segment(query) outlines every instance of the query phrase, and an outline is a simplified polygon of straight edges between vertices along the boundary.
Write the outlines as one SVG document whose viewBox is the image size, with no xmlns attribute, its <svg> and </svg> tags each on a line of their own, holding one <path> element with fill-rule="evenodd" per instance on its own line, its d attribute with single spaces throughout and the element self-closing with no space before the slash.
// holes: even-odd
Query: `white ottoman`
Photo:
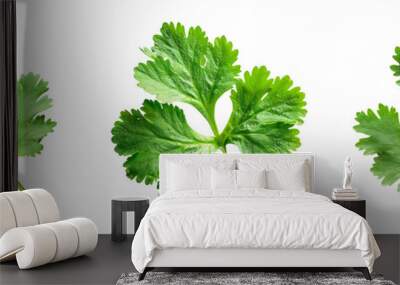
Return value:
<svg viewBox="0 0 400 285">
<path fill-rule="evenodd" d="M 46 191 L 42 189 L 33 189 L 20 192 L 6 192 L 0 193 L 0 261 L 4 261 L 16 258 L 18 265 L 20 269 L 26 269 L 42 265 L 48 263 L 55 262 L 69 258 L 83 255 L 95 249 L 98 238 L 98 232 L 95 224 L 90 220 L 86 218 L 76 218 L 60 221 L 58 208 L 52 196 Z"/>
</svg>

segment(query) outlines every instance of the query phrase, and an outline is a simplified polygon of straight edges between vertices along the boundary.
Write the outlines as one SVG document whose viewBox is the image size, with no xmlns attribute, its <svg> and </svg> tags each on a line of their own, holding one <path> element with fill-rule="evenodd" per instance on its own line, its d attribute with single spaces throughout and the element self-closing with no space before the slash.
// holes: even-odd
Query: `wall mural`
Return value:
<svg viewBox="0 0 400 285">
<path fill-rule="evenodd" d="M 400 179 L 400 124 L 398 112 L 394 107 L 389 107 L 380 103 L 376 112 L 370 109 L 365 112 L 358 112 L 356 115 L 356 121 L 359 123 L 353 128 L 358 132 L 362 133 L 368 136 L 359 140 L 356 145 L 365 155 L 374 155 L 374 162 L 371 168 L 372 173 L 380 179 L 383 185 L 392 185 Z M 396 63 L 390 67 L 394 73 L 394 76 L 400 77 L 400 47 L 396 47 L 393 58 Z M 400 86 L 400 79 L 395 82 Z M 397 188 L 400 193 L 400 183 Z"/>
<path fill-rule="evenodd" d="M 306 113 L 304 95 L 299 87 L 295 87 L 289 76 L 273 77 L 265 66 L 254 67 L 251 71 L 246 71 L 240 79 L 241 67 L 237 64 L 238 52 L 224 35 L 211 41 L 200 27 L 192 27 L 187 31 L 182 24 L 164 23 L 159 34 L 153 36 L 154 45 L 150 48 L 142 48 L 143 53 L 148 57 L 148 61 L 141 63 L 134 68 L 134 76 L 140 87 L 150 94 L 155 96 L 156 100 L 145 100 L 141 108 L 122 111 L 112 130 L 112 141 L 118 154 L 127 157 L 124 166 L 128 178 L 148 184 L 157 182 L 159 177 L 158 162 L 160 153 L 207 153 L 219 151 L 226 154 L 227 144 L 234 144 L 244 153 L 288 153 L 300 147 L 299 131 L 294 126 L 302 124 Z M 170 103 L 181 102 L 192 105 L 207 121 L 213 134 L 212 136 L 205 136 L 192 129 L 187 121 L 183 110 Z M 215 119 L 215 107 L 219 98 L 227 91 L 231 92 L 232 110 L 228 122 L 222 131 L 218 129 Z"/>
<path fill-rule="evenodd" d="M 40 153 L 43 149 L 42 141 L 49 133 L 53 131 L 56 125 L 55 121 L 46 118 L 43 112 L 51 108 L 52 106 L 52 99 L 44 95 L 49 90 L 48 86 L 48 82 L 41 79 L 38 74 L 28 73 L 21 76 L 17 83 L 18 129 L 18 156 L 22 157 L 27 156 L 35 156 Z M 19 180 L 18 185 L 18 190 L 25 190 L 23 185 Z"/>
</svg>

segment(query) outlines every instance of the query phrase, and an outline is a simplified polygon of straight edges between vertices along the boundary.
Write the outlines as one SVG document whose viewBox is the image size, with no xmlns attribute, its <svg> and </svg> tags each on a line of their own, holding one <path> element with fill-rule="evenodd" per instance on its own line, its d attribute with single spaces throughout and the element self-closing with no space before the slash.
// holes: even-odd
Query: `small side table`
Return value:
<svg viewBox="0 0 400 285">
<path fill-rule="evenodd" d="M 149 206 L 149 198 L 131 197 L 124 197 L 122 198 L 113 198 L 112 201 L 112 241 L 122 241 L 126 239 L 126 212 L 130 211 L 134 211 L 135 215 L 135 232 L 136 232 L 142 219 L 144 216 Z"/>
<path fill-rule="evenodd" d="M 331 200 L 335 203 L 338 204 L 347 209 L 356 213 L 365 219 L 366 217 L 366 200 Z"/>
</svg>

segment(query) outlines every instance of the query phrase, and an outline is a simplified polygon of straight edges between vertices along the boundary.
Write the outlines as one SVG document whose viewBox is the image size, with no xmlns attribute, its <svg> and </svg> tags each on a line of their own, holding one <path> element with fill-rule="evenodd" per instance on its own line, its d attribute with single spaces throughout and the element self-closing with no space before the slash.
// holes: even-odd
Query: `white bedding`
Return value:
<svg viewBox="0 0 400 285">
<path fill-rule="evenodd" d="M 368 223 L 360 216 L 332 202 L 324 196 L 305 192 L 289 191 L 246 189 L 238 191 L 223 191 L 215 193 L 192 191 L 173 192 L 164 194 L 154 200 L 142 221 L 133 240 L 132 249 L 132 261 L 136 269 L 141 273 L 151 260 L 155 249 L 176 248 L 278 248 L 303 249 L 358 249 L 371 273 L 374 261 L 379 256 L 380 252 Z"/>
</svg>

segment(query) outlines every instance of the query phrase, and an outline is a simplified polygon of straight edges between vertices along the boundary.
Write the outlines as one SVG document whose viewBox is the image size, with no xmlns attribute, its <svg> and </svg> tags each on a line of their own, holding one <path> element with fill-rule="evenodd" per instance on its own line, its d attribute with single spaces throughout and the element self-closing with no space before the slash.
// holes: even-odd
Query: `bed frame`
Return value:
<svg viewBox="0 0 400 285">
<path fill-rule="evenodd" d="M 193 271 L 215 271 L 212 269 L 224 269 L 224 271 L 270 271 L 273 269 L 288 271 L 301 269 L 308 271 L 317 271 L 354 268 L 354 270 L 361 271 L 367 280 L 372 279 L 359 250 L 330 250 L 308 249 L 239 249 L 235 248 L 229 249 L 196 249 L 170 248 L 172 249 L 156 250 L 154 253 L 153 259 L 139 276 L 139 280 L 143 280 L 147 272 L 156 269 L 196 269 Z"/>
<path fill-rule="evenodd" d="M 186 248 L 169 248 L 171 249 L 156 250 L 152 260 L 145 269 L 139 276 L 139 280 L 143 280 L 147 272 L 151 270 L 163 268 L 203 269 L 210 270 L 224 268 L 230 271 L 254 271 L 254 269 L 261 271 L 282 268 L 286 271 L 302 268 L 307 268 L 314 272 L 317 267 L 318 269 L 351 268 L 361 271 L 367 280 L 371 280 L 371 276 L 359 250 L 340 250 L 318 249 L 268 249 L 230 248 L 218 249 L 212 248 L 208 249 Z M 160 159 L 160 193 L 164 193 L 165 189 L 163 187 L 168 179 L 166 171 L 166 165 L 167 161 L 178 161 L 183 162 L 187 160 L 191 162 L 195 161 L 201 164 L 212 164 L 217 161 L 226 160 L 230 160 L 234 161 L 240 158 L 249 158 L 273 160 L 287 158 L 307 161 L 309 168 L 309 183 L 310 187 L 309 191 L 313 192 L 314 188 L 315 167 L 314 166 L 314 156 L 310 153 L 296 153 L 294 154 L 161 154 Z"/>
</svg>

